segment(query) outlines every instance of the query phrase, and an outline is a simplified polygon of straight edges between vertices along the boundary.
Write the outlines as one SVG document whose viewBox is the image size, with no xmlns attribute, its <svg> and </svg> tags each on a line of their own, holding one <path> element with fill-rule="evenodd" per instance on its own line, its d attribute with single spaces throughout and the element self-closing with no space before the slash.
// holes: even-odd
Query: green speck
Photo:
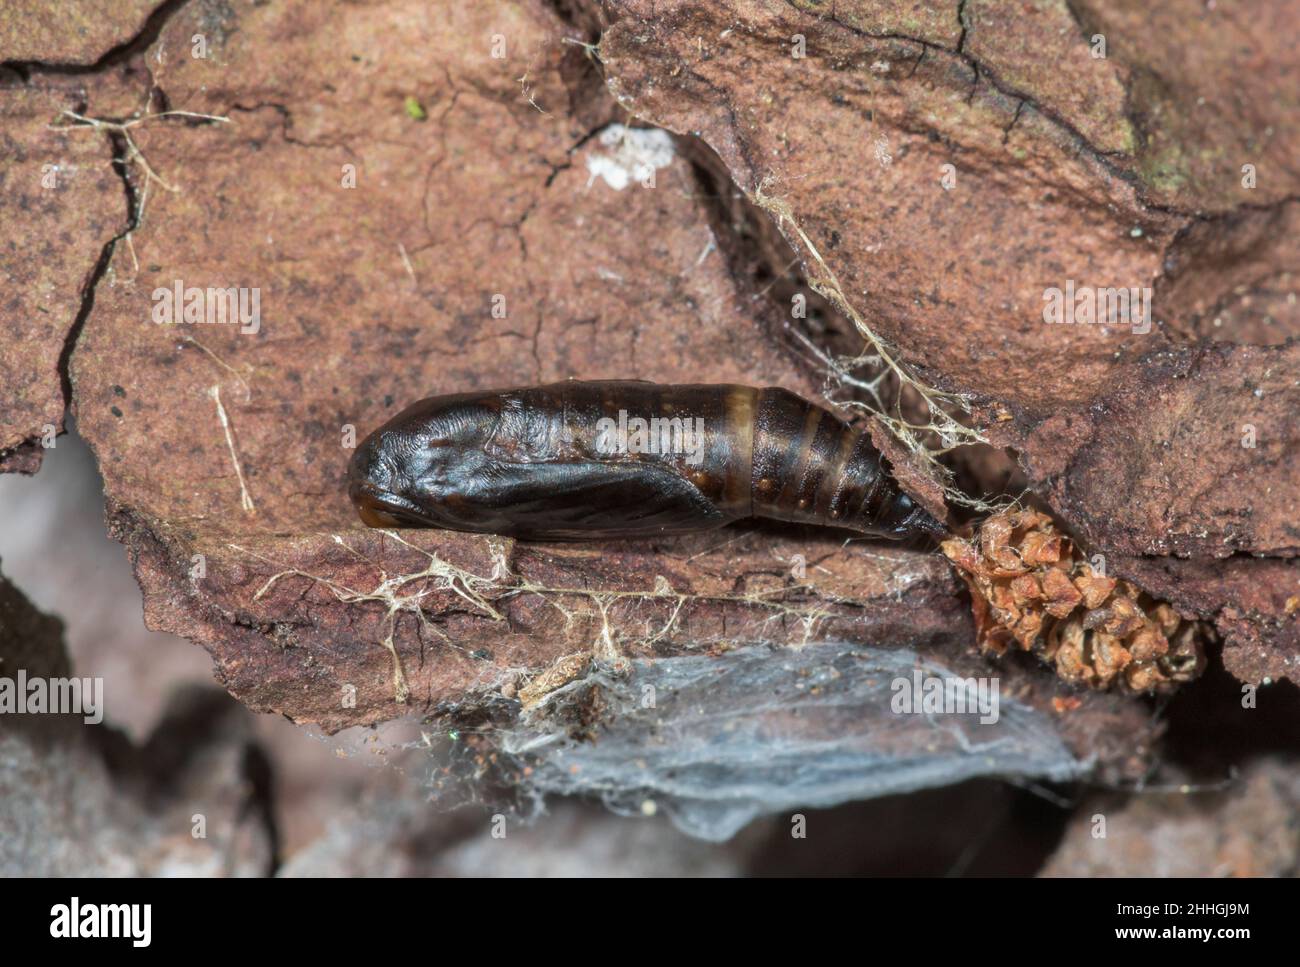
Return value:
<svg viewBox="0 0 1300 967">
<path fill-rule="evenodd" d="M 459 730 L 449 730 L 447 734 L 449 739 L 453 742 L 459 741 L 460 737 Z"/>
<path fill-rule="evenodd" d="M 407 116 L 417 121 L 423 121 L 427 118 L 427 114 L 423 106 L 418 99 L 413 95 L 407 95 L 404 101 L 404 109 Z"/>
</svg>

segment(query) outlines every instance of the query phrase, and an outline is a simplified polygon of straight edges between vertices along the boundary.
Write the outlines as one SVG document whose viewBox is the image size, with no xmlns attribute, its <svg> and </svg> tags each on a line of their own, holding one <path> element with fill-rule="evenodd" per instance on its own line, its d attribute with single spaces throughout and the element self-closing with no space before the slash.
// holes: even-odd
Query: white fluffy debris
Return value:
<svg viewBox="0 0 1300 967">
<path fill-rule="evenodd" d="M 600 177 L 612 188 L 621 191 L 634 182 L 650 185 L 656 171 L 671 164 L 676 155 L 672 136 L 666 131 L 656 128 L 629 128 L 622 124 L 614 123 L 605 128 L 598 137 L 600 143 L 608 152 L 593 151 L 587 154 L 586 162 L 589 173 L 588 188 Z"/>
</svg>

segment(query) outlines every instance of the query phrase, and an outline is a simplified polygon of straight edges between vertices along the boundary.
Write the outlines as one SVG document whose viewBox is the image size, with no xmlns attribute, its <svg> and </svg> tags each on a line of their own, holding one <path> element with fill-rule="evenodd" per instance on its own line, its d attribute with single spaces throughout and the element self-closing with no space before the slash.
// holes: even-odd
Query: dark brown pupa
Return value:
<svg viewBox="0 0 1300 967">
<path fill-rule="evenodd" d="M 863 429 L 850 426 L 831 412 L 784 389 L 732 385 L 664 385 L 641 381 L 569 381 L 542 386 L 428 398 L 412 405 L 370 435 L 360 444 L 349 466 L 349 493 L 364 523 L 376 527 L 437 527 L 534 539 L 578 540 L 656 536 L 712 529 L 750 516 L 825 525 L 879 537 L 945 536 L 945 528 L 896 486 Z"/>
</svg>

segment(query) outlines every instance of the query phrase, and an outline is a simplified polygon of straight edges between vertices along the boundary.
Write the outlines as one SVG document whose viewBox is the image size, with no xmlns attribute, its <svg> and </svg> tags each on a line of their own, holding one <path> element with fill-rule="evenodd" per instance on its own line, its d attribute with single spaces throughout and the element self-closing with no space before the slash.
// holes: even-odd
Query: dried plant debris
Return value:
<svg viewBox="0 0 1300 967">
<path fill-rule="evenodd" d="M 1100 560 L 1090 563 L 1070 538 L 1060 533 L 1049 516 L 1032 509 L 1012 509 L 993 515 L 981 524 L 974 540 L 950 539 L 941 546 L 970 588 L 978 643 L 983 652 L 1002 656 L 1012 644 L 1052 662 L 1062 680 L 1101 689 L 1117 686 L 1136 693 L 1164 690 L 1197 677 L 1204 666 L 1203 643 L 1208 630 L 1199 622 L 1183 620 L 1167 603 L 1156 602 L 1128 581 L 1105 575 Z"/>
</svg>

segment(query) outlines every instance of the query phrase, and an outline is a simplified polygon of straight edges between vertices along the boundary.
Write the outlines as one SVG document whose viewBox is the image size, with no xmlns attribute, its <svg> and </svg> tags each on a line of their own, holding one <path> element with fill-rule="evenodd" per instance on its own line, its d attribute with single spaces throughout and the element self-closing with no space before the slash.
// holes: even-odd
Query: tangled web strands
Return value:
<svg viewBox="0 0 1300 967">
<path fill-rule="evenodd" d="M 1092 763 L 1076 759 L 1041 712 L 1003 695 L 996 722 L 981 722 L 977 715 L 897 714 L 892 710 L 900 682 L 912 682 L 916 674 L 944 677 L 954 674 L 908 648 L 878 649 L 832 640 L 793 650 L 763 645 L 742 646 L 719 657 L 696 655 L 634 660 L 623 674 L 600 665 L 553 692 L 503 735 L 502 750 L 518 759 L 526 783 L 539 800 L 553 794 L 597 797 L 617 812 L 641 816 L 652 803 L 689 835 L 716 841 L 728 839 L 757 816 L 925 789 L 984 775 L 1066 781 L 1086 775 Z M 600 709 L 600 740 L 594 743 L 570 735 L 575 709 Z"/>
<path fill-rule="evenodd" d="M 834 358 L 796 330 L 795 335 L 826 369 L 829 379 L 839 386 L 864 392 L 871 401 L 834 400 L 838 405 L 864 411 L 880 421 L 908 451 L 918 456 L 944 489 L 945 496 L 954 503 L 984 511 L 992 511 L 995 506 L 967 495 L 953 485 L 951 472 L 937 461 L 939 456 L 955 448 L 985 441 L 978 431 L 960 422 L 955 413 L 969 413 L 969 403 L 963 396 L 926 385 L 911 375 L 848 299 L 838 279 L 813 242 L 795 218 L 788 202 L 769 193 L 770 183 L 765 178 L 754 191 L 755 203 L 774 217 L 789 241 L 802 249 L 812 269 L 808 284 L 851 320 L 870 348 L 856 357 Z M 918 423 L 903 415 L 902 401 L 907 394 L 921 402 L 928 422 Z M 878 370 L 868 379 L 854 373 L 865 366 Z"/>
</svg>

